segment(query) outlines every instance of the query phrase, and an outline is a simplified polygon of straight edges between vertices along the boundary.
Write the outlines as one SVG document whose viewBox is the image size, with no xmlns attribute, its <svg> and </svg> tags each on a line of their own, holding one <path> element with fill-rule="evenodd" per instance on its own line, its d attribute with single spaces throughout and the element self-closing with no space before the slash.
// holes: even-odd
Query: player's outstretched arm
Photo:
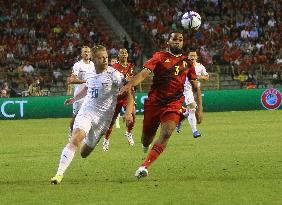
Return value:
<svg viewBox="0 0 282 205">
<path fill-rule="evenodd" d="M 207 81 L 209 80 L 209 75 L 197 75 L 197 79 L 199 79 Z"/>
<path fill-rule="evenodd" d="M 196 80 L 192 80 L 194 81 L 190 81 L 192 86 L 192 88 L 198 108 L 196 113 L 197 123 L 200 124 L 202 122 L 203 118 L 203 111 L 202 100 L 202 96 L 200 88 L 198 85 L 198 81 Z"/>
<path fill-rule="evenodd" d="M 87 88 L 85 85 L 82 90 L 73 98 L 67 99 L 64 103 L 65 106 L 72 104 L 76 101 L 86 96 L 87 92 Z"/>
<path fill-rule="evenodd" d="M 144 79 L 150 75 L 151 71 L 147 69 L 144 69 L 140 72 L 129 81 L 126 85 L 121 88 L 123 89 L 121 89 L 119 94 L 121 95 L 125 93 L 125 92 L 129 92 L 132 88 L 133 87 L 141 83 Z"/>
<path fill-rule="evenodd" d="M 70 84 L 82 84 L 86 82 L 87 81 L 83 80 L 77 79 L 79 78 L 75 75 L 73 74 L 68 78 L 67 79 L 67 83 Z"/>
</svg>

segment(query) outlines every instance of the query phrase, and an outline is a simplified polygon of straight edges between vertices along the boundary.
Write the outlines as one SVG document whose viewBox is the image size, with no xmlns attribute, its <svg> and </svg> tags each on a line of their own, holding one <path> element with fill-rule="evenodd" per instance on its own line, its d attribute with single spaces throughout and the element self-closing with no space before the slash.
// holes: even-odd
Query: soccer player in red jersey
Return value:
<svg viewBox="0 0 282 205">
<path fill-rule="evenodd" d="M 143 146 L 143 151 L 146 153 L 156 134 L 157 129 L 160 125 L 160 136 L 155 142 L 146 159 L 136 172 L 135 175 L 138 179 L 148 175 L 148 168 L 159 156 L 164 150 L 172 133 L 175 129 L 179 121 L 181 114 L 181 110 L 184 99 L 183 92 L 185 79 L 188 77 L 196 94 L 196 100 L 199 105 L 201 105 L 201 92 L 199 88 L 194 67 L 191 61 L 186 56 L 182 54 L 183 46 L 183 33 L 174 31 L 170 34 L 167 44 L 169 49 L 165 52 L 156 52 L 151 59 L 150 59 L 143 65 L 144 69 L 139 73 L 126 85 L 121 90 L 120 94 L 132 90 L 132 87 L 137 85 L 141 82 L 153 72 L 154 74 L 152 87 L 144 104 L 144 112 L 143 129 L 141 141 Z M 201 110 L 199 110 L 199 115 L 201 115 Z"/>
<path fill-rule="evenodd" d="M 118 57 L 118 63 L 113 64 L 112 67 L 113 67 L 117 70 L 123 74 L 126 80 L 130 80 L 131 77 L 132 79 L 133 73 L 134 65 L 128 62 L 128 54 L 127 49 L 123 48 L 119 50 Z M 126 109 L 125 108 L 127 104 L 127 96 L 120 96 L 117 101 L 117 105 L 116 106 L 114 115 L 110 126 L 107 132 L 104 137 L 103 148 L 104 152 L 109 150 L 109 140 L 111 132 L 112 132 L 113 126 L 118 116 L 122 109 L 122 108 Z M 125 132 L 125 136 L 130 146 L 134 146 L 134 141 L 132 131 L 135 121 L 135 110 L 132 111 L 133 116 L 133 120 L 131 124 L 127 124 L 127 131 Z"/>
</svg>

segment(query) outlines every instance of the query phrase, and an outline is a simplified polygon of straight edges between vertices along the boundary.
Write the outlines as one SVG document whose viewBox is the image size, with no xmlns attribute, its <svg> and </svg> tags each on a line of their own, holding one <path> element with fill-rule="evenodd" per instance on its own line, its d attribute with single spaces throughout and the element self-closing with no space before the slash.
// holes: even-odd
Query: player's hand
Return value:
<svg viewBox="0 0 282 205">
<path fill-rule="evenodd" d="M 128 84 L 124 85 L 121 89 L 118 95 L 125 95 L 123 94 L 127 93 L 131 90 L 131 86 L 129 82 Z"/>
<path fill-rule="evenodd" d="M 71 77 L 67 77 L 67 84 L 71 84 Z"/>
<path fill-rule="evenodd" d="M 64 103 L 65 106 L 72 104 L 76 101 L 75 100 L 74 98 L 69 98 L 71 99 L 67 99 Z"/>
</svg>

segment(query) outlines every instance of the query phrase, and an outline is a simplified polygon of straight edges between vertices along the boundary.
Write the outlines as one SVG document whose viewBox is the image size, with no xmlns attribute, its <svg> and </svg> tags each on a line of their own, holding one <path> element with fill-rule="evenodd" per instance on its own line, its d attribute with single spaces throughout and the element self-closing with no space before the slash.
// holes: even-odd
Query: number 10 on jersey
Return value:
<svg viewBox="0 0 282 205">
<path fill-rule="evenodd" d="M 91 94 L 91 98 L 97 98 L 98 96 L 98 89 L 96 88 L 92 88 L 90 92 Z"/>
</svg>

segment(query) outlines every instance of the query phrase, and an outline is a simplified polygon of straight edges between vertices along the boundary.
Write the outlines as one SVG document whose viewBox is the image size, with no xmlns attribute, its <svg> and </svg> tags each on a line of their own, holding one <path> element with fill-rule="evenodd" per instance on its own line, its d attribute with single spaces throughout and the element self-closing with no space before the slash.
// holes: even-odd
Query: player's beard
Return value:
<svg viewBox="0 0 282 205">
<path fill-rule="evenodd" d="M 170 52 L 175 55 L 178 55 L 183 53 L 183 48 L 171 47 L 170 48 Z"/>
</svg>

